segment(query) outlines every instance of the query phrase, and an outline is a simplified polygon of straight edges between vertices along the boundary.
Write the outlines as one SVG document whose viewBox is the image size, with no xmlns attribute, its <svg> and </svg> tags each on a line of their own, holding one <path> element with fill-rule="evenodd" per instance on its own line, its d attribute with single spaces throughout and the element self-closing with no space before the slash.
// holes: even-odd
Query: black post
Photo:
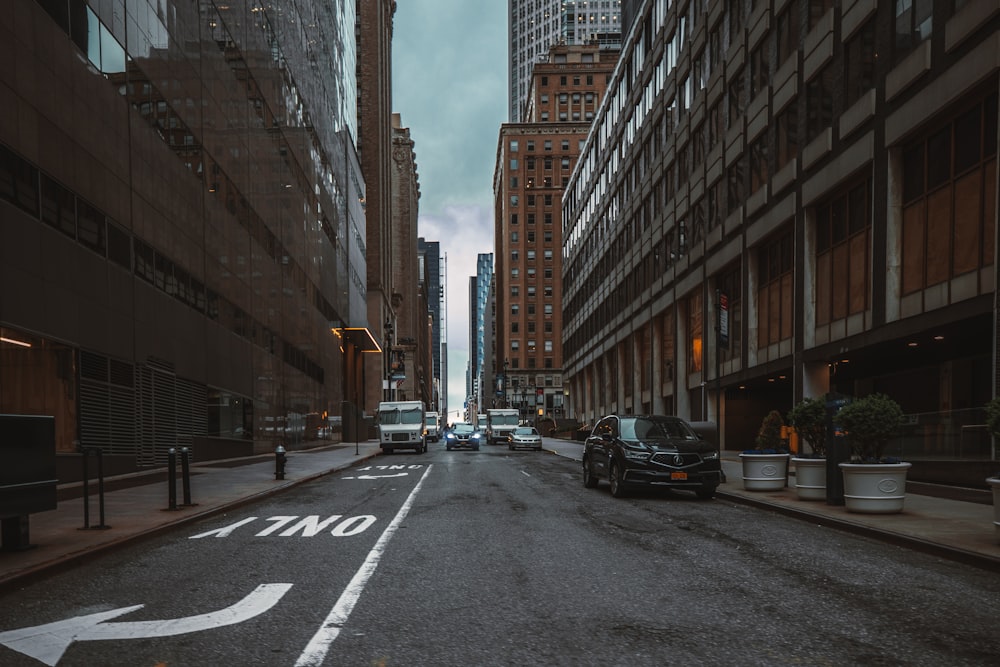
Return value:
<svg viewBox="0 0 1000 667">
<path fill-rule="evenodd" d="M 839 393 L 831 392 L 826 395 L 827 432 L 826 445 L 826 465 L 827 469 L 826 492 L 826 504 L 840 506 L 845 505 L 843 482 L 843 475 L 838 463 L 849 461 L 850 453 L 848 440 L 836 422 L 836 415 L 843 406 L 850 402 L 850 398 Z"/>
<path fill-rule="evenodd" d="M 181 447 L 181 454 L 182 487 L 183 497 L 183 506 L 192 506 L 190 478 L 190 451 L 188 447 Z"/>
<path fill-rule="evenodd" d="M 168 510 L 177 510 L 177 505 L 176 478 L 177 474 L 176 451 L 175 447 L 168 450 Z"/>
<path fill-rule="evenodd" d="M 88 464 L 89 448 L 84 448 L 80 448 L 82 464 L 83 492 L 84 522 L 82 529 L 86 530 L 90 528 L 89 523 L 89 468 Z"/>
<path fill-rule="evenodd" d="M 98 483 L 99 515 L 99 524 L 95 528 L 103 529 L 110 528 L 105 523 L 105 502 L 104 485 L 103 462 L 103 450 L 98 447 L 93 448 L 97 459 Z"/>
</svg>

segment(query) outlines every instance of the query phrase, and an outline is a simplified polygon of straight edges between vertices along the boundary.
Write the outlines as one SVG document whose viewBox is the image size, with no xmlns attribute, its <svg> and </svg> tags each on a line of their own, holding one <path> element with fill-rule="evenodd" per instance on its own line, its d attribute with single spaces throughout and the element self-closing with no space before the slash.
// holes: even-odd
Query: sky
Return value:
<svg viewBox="0 0 1000 667">
<path fill-rule="evenodd" d="M 477 255 L 493 252 L 493 202 L 492 183 L 500 125 L 507 121 L 507 29 L 505 0 L 397 0 L 393 35 L 392 106 L 414 142 L 420 191 L 418 233 L 428 241 L 440 241 L 442 258 L 447 264 L 447 294 L 448 394 L 449 420 L 455 420 L 465 401 L 465 375 L 469 354 L 469 278 L 475 275 Z"/>
</svg>

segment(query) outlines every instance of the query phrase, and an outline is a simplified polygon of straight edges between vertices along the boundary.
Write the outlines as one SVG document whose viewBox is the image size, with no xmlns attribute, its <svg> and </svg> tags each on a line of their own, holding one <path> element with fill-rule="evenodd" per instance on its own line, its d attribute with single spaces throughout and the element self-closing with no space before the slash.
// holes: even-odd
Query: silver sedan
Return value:
<svg viewBox="0 0 1000 667">
<path fill-rule="evenodd" d="M 530 448 L 539 451 L 542 449 L 542 442 L 541 435 L 534 427 L 522 426 L 514 429 L 508 437 L 508 446 L 510 450 L 514 450 L 518 448 Z"/>
</svg>

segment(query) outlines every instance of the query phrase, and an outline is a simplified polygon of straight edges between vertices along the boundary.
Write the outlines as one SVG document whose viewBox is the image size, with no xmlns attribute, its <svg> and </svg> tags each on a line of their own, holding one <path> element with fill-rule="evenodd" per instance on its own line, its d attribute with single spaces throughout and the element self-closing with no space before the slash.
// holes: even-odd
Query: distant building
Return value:
<svg viewBox="0 0 1000 667">
<path fill-rule="evenodd" d="M 520 409 L 523 421 L 540 417 L 565 418 L 562 372 L 562 196 L 608 85 L 619 52 L 600 49 L 597 45 L 575 46 L 551 46 L 548 61 L 535 64 L 528 94 L 526 122 L 503 124 L 500 130 L 494 179 L 495 213 L 495 366 L 490 369 L 505 380 L 504 392 L 499 398 Z"/>
<path fill-rule="evenodd" d="M 508 0 L 508 31 L 509 59 L 508 80 L 509 122 L 516 123 L 525 118 L 525 106 L 534 64 L 548 61 L 550 47 L 558 44 L 569 45 L 597 44 L 601 47 L 617 51 L 620 47 L 622 34 L 621 23 L 621 0 Z"/>
<path fill-rule="evenodd" d="M 485 377 L 484 373 L 485 349 L 485 329 L 489 324 L 488 304 L 493 272 L 493 253 L 480 253 L 477 258 L 477 275 L 470 277 L 469 302 L 470 319 L 469 324 L 469 360 L 470 365 L 467 386 L 467 397 L 476 398 L 477 404 L 482 405 Z"/>
<path fill-rule="evenodd" d="M 421 267 L 421 289 L 426 295 L 432 330 L 430 336 L 430 343 L 432 359 L 433 404 L 442 415 L 447 411 L 447 385 L 446 378 L 443 374 L 443 348 L 442 327 L 445 301 L 444 268 L 440 252 L 440 241 L 427 241 L 422 237 L 418 237 L 418 250 Z"/>
<path fill-rule="evenodd" d="M 997 391 L 996 289 L 998 73 L 996 56 L 1000 17 L 991 3 L 915 3 L 757 2 L 689 3 L 647 0 L 638 6 L 614 79 L 563 198 L 563 340 L 570 413 L 587 422 L 611 412 L 656 412 L 721 423 L 722 444 L 731 450 L 747 447 L 769 409 L 784 413 L 802 398 L 884 392 L 901 404 L 909 422 L 891 454 L 946 470 L 942 460 L 995 460 L 982 409 Z"/>
</svg>

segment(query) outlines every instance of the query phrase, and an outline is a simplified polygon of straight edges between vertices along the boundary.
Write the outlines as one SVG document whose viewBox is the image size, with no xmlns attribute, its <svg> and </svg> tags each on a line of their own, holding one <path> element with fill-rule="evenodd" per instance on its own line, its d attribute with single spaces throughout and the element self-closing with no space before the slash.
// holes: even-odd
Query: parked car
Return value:
<svg viewBox="0 0 1000 667">
<path fill-rule="evenodd" d="M 453 449 L 466 447 L 479 451 L 481 439 L 481 434 L 471 423 L 457 422 L 452 427 L 447 433 L 445 438 L 446 448 L 449 452 Z"/>
<path fill-rule="evenodd" d="M 530 448 L 539 451 L 542 449 L 542 443 L 541 436 L 536 428 L 528 426 L 518 426 L 507 435 L 508 446 L 510 450 L 514 450 L 518 448 Z"/>
<path fill-rule="evenodd" d="M 613 497 L 622 497 L 630 486 L 651 485 L 694 491 L 700 498 L 711 499 L 722 480 L 720 456 L 716 445 L 708 442 L 695 432 L 689 423 L 679 417 L 655 415 L 609 415 L 599 420 L 585 443 L 582 465 L 584 486 L 596 489 L 601 479 L 609 481 Z"/>
</svg>

